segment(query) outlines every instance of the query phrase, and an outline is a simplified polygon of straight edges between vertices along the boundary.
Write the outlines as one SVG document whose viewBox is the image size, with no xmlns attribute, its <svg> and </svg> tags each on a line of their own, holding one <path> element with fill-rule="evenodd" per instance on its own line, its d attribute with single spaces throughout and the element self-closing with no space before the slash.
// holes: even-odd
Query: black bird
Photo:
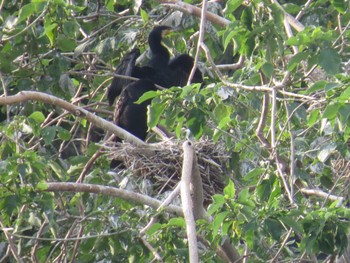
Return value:
<svg viewBox="0 0 350 263">
<path fill-rule="evenodd" d="M 116 74 L 121 75 L 128 77 L 132 77 L 140 79 L 147 79 L 151 77 L 156 72 L 153 68 L 145 66 L 146 67 L 139 67 L 135 65 L 136 61 L 140 54 L 139 49 L 135 48 L 126 55 L 122 60 L 117 68 L 115 72 Z M 110 107 L 114 102 L 116 97 L 120 95 L 122 91 L 129 83 L 133 82 L 133 80 L 127 78 L 123 78 L 115 76 L 113 79 L 111 84 L 108 89 L 107 95 Z"/>
<path fill-rule="evenodd" d="M 187 85 L 188 79 L 194 65 L 194 59 L 190 56 L 186 54 L 182 54 L 172 59 L 169 63 L 169 68 L 171 72 L 172 76 L 172 86 L 178 86 L 182 87 L 186 85 Z M 201 71 L 197 68 L 196 69 L 194 75 L 191 81 L 191 83 L 202 83 L 203 81 L 202 75 Z"/>
<path fill-rule="evenodd" d="M 148 40 L 151 52 L 151 58 L 147 65 L 148 66 L 139 67 L 135 65 L 137 57 L 140 55 L 139 49 L 134 49 L 127 54 L 120 63 L 115 72 L 117 74 L 142 79 L 148 79 L 165 88 L 169 88 L 173 86 L 182 86 L 186 85 L 190 73 L 194 64 L 194 61 L 192 57 L 186 54 L 182 54 L 170 60 L 170 55 L 168 50 L 161 42 L 163 37 L 173 30 L 172 28 L 167 26 L 157 26 L 150 32 Z M 108 89 L 107 97 L 110 105 L 112 105 L 116 97 L 120 95 L 124 87 L 126 87 L 132 80 L 118 77 L 114 77 L 110 86 Z M 191 83 L 199 83 L 203 82 L 201 71 L 197 69 Z"/>
<path fill-rule="evenodd" d="M 148 127 L 147 126 L 147 106 L 150 104 L 151 100 L 147 100 L 139 104 L 134 104 L 145 92 L 157 89 L 153 82 L 147 79 L 142 79 L 135 82 L 128 84 L 123 90 L 120 96 L 116 106 L 116 111 L 114 122 L 120 127 L 126 130 L 135 136 L 144 141 L 146 139 Z"/>
<path fill-rule="evenodd" d="M 170 55 L 168 49 L 161 44 L 162 37 L 173 30 L 167 26 L 157 26 L 150 32 L 148 40 L 151 52 L 151 58 L 147 66 L 139 67 L 135 65 L 137 57 L 141 54 L 138 49 L 134 49 L 126 55 L 120 63 L 116 70 L 116 74 L 123 75 L 141 79 L 135 82 L 129 79 L 114 77 L 107 93 L 108 101 L 111 106 L 114 102 L 115 98 L 120 95 L 120 97 L 116 106 L 115 123 L 129 132 L 142 140 L 146 139 L 148 127 L 147 126 L 147 107 L 151 101 L 146 101 L 139 105 L 134 103 L 147 91 L 156 90 L 155 84 L 168 88 L 175 86 L 184 86 L 187 82 L 194 63 L 193 58 L 186 54 L 182 54 L 170 60 Z M 203 81 L 201 72 L 197 68 L 191 83 Z"/>
<path fill-rule="evenodd" d="M 185 86 L 187 83 L 190 74 L 194 64 L 194 59 L 190 56 L 186 54 L 182 54 L 170 60 L 170 55 L 168 50 L 161 42 L 163 37 L 173 30 L 173 29 L 167 26 L 157 26 L 150 32 L 148 40 L 151 52 L 151 58 L 148 64 L 149 67 L 153 68 L 156 72 L 156 76 L 152 80 L 157 84 L 166 88 L 169 88 L 173 86 Z M 195 74 L 191 82 L 192 83 L 199 83 L 203 82 L 202 75 L 198 68 L 196 69 Z"/>
</svg>

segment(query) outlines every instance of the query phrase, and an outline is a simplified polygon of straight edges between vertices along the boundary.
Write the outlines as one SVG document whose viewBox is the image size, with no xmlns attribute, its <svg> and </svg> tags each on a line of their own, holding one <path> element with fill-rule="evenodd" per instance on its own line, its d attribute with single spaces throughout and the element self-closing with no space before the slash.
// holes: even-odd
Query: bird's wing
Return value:
<svg viewBox="0 0 350 263">
<path fill-rule="evenodd" d="M 152 90 L 156 90 L 156 88 L 152 81 L 144 79 L 131 83 L 125 87 L 120 95 L 116 106 L 114 118 L 115 123 L 119 126 L 140 139 L 145 140 L 147 133 L 147 107 L 151 101 L 149 100 L 145 101 L 140 104 L 134 104 L 145 92 Z"/>
<path fill-rule="evenodd" d="M 128 53 L 122 60 L 118 66 L 115 72 L 116 74 L 121 75 L 128 76 L 132 76 L 133 71 L 135 67 L 136 59 L 139 57 L 140 53 L 139 49 L 134 49 Z M 116 97 L 120 95 L 122 91 L 131 81 L 128 79 L 122 78 L 115 76 L 113 79 L 111 84 L 108 89 L 107 96 L 108 97 L 109 105 L 113 105 L 114 102 Z"/>
<path fill-rule="evenodd" d="M 172 77 L 172 85 L 175 86 L 184 86 L 186 85 L 193 66 L 194 64 L 194 59 L 190 56 L 186 54 L 182 54 L 172 59 L 169 63 L 169 67 L 171 72 Z M 199 83 L 203 82 L 203 80 L 201 71 L 197 68 L 191 82 L 194 83 Z"/>
</svg>

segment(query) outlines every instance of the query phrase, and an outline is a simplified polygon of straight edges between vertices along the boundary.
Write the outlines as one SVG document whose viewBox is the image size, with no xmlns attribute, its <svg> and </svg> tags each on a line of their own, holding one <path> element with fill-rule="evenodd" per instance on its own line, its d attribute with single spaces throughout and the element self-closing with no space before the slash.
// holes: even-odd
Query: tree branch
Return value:
<svg viewBox="0 0 350 263">
<path fill-rule="evenodd" d="M 194 148 L 189 140 L 183 143 L 184 156 L 183 161 L 182 175 L 181 182 L 181 197 L 182 207 L 186 224 L 186 228 L 188 241 L 189 245 L 189 262 L 194 263 L 199 262 L 197 241 L 196 228 L 195 220 L 193 212 L 193 204 L 191 196 L 190 187 L 192 172 L 193 165 L 195 152 L 194 153 Z"/>
<path fill-rule="evenodd" d="M 341 197 L 337 196 L 327 193 L 324 192 L 320 190 L 313 189 L 301 188 L 300 191 L 304 194 L 308 196 L 317 196 L 322 198 L 331 200 L 332 201 L 339 201 L 338 205 L 336 206 L 340 206 L 344 201 L 344 197 Z"/>
<path fill-rule="evenodd" d="M 144 146 L 148 145 L 138 138 L 129 133 L 123 129 L 104 119 L 95 115 L 84 109 L 78 106 L 72 104 L 52 95 L 40 92 L 32 91 L 22 91 L 15 95 L 3 97 L 0 97 L 0 105 L 8 105 L 15 104 L 32 100 L 35 101 L 39 101 L 56 106 L 64 109 L 68 111 L 72 114 L 77 117 L 83 118 L 104 130 L 109 131 L 113 133 L 120 138 L 129 142 L 137 146 Z"/>
<path fill-rule="evenodd" d="M 177 0 L 159 0 L 159 2 L 166 6 L 168 6 L 174 9 L 182 11 L 182 12 L 194 15 L 198 17 L 202 17 L 201 16 L 202 9 L 184 2 Z M 231 21 L 219 16 L 207 11 L 206 12 L 206 18 L 211 22 L 222 27 L 225 27 L 231 23 Z"/>
<path fill-rule="evenodd" d="M 137 193 L 130 191 L 117 188 L 113 187 L 98 185 L 82 183 L 61 183 L 49 182 L 45 184 L 47 187 L 44 191 L 51 192 L 80 192 L 100 194 L 121 198 L 128 201 L 132 201 L 141 204 L 149 206 L 155 209 L 159 208 L 162 204 L 162 202 L 148 196 Z M 164 210 L 170 213 L 175 214 L 180 216 L 184 215 L 180 207 L 172 205 L 164 207 Z"/>
</svg>

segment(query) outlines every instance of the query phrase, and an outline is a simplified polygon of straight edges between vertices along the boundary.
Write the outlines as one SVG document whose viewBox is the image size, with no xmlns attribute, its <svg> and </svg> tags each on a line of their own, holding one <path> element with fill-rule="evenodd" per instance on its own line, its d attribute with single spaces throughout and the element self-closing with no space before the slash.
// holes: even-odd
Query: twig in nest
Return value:
<svg viewBox="0 0 350 263">
<path fill-rule="evenodd" d="M 110 159 L 115 159 L 122 161 L 127 170 L 135 176 L 141 177 L 149 179 L 153 182 L 153 188 L 155 192 L 162 193 L 166 190 L 171 190 L 175 188 L 181 177 L 182 161 L 182 155 L 181 142 L 175 142 L 171 140 L 167 140 L 156 144 L 157 151 L 148 152 L 142 152 L 138 147 L 126 142 L 108 144 L 104 145 L 105 151 Z M 203 140 L 198 142 L 194 142 L 194 144 L 198 158 L 198 166 L 202 178 L 205 200 L 206 205 L 211 201 L 211 196 L 217 193 L 221 193 L 226 183 L 226 179 L 230 176 L 230 172 L 226 169 L 228 161 L 230 157 L 225 151 L 223 147 L 209 140 Z"/>
</svg>

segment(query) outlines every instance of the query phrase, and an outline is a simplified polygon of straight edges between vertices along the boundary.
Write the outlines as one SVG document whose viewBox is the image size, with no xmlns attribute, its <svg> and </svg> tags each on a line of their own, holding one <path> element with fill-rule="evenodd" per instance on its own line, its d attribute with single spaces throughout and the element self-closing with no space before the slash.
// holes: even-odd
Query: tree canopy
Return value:
<svg viewBox="0 0 350 263">
<path fill-rule="evenodd" d="M 349 0 L 280 1 L 274 0 L 181 1 L 175 0 L 127 1 L 102 0 L 96 1 L 40 0 L 2 1 L 0 5 L 0 78 L 2 90 L 0 103 L 0 262 L 196 262 L 196 256 L 203 262 L 350 262 L 350 251 L 348 247 L 350 214 L 349 203 L 350 71 L 350 23 Z M 173 56 L 185 53 L 194 57 L 196 66 L 203 72 L 204 83 L 147 92 L 139 101 L 153 99 L 148 111 L 149 140 L 145 143 L 112 123 L 114 107 L 109 107 L 106 93 L 121 59 L 135 47 L 142 51 L 137 63 L 143 66 L 149 58 L 147 38 L 153 27 L 160 24 L 178 28 L 163 41 Z M 124 158 L 126 168 L 112 172 L 109 162 L 118 154 Z M 125 141 L 116 145 L 109 140 L 112 133 Z M 168 204 L 167 197 L 180 192 L 181 199 L 176 197 Z M 197 234 L 188 235 L 192 222 Z M 181 191 L 176 186 L 180 179 L 184 181 Z"/>
</svg>

